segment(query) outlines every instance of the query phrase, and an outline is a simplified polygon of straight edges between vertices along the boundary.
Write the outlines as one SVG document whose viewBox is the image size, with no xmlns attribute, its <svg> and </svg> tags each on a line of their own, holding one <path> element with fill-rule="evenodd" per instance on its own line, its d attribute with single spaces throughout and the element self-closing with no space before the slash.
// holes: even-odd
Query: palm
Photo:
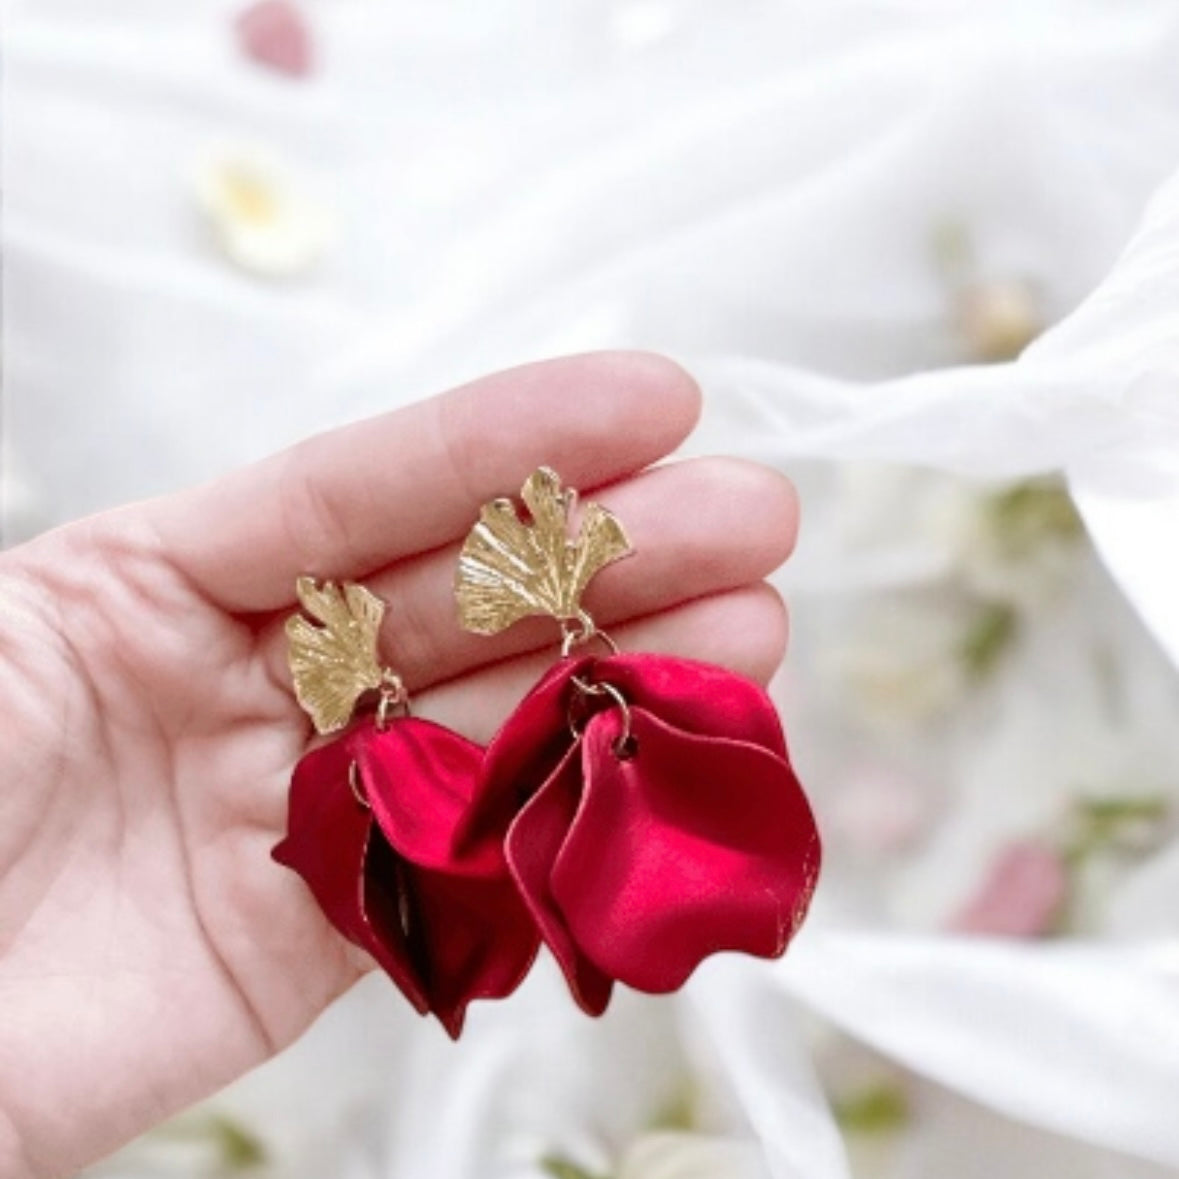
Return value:
<svg viewBox="0 0 1179 1179">
<path fill-rule="evenodd" d="M 281 615 L 290 610 L 296 571 L 361 577 L 392 604 L 388 655 L 415 692 L 416 707 L 478 740 L 486 739 L 550 655 L 529 650 L 552 636 L 526 627 L 501 641 L 472 640 L 450 622 L 446 591 L 453 542 L 477 510 L 477 498 L 454 494 L 443 464 L 438 487 L 392 503 L 366 543 L 363 518 L 346 538 L 320 526 L 309 557 L 293 544 L 289 519 L 320 514 L 343 447 L 329 436 L 297 482 L 279 480 L 270 525 L 263 510 L 246 526 L 214 519 L 255 483 L 272 484 L 273 465 L 232 483 L 73 526 L 4 556 L 0 571 L 0 707 L 15 738 L 0 754 L 5 784 L 0 806 L 0 1156 L 4 1174 L 39 1176 L 63 1173 L 226 1082 L 288 1043 L 366 968 L 366 961 L 328 925 L 299 879 L 268 856 L 284 828 L 289 771 L 308 746 L 308 729 L 282 673 Z M 789 497 L 780 484 L 727 465 L 685 464 L 616 487 L 619 512 L 653 520 L 666 505 L 729 483 L 731 507 L 711 521 L 668 522 L 669 541 L 635 535 L 642 557 L 605 576 L 595 608 L 631 646 L 669 646 L 766 675 L 781 645 L 781 612 L 764 593 L 746 588 L 781 560 L 793 531 Z M 508 490 L 541 458 L 564 466 L 571 482 L 617 478 L 660 456 L 691 426 L 693 395 L 676 370 L 647 361 L 588 358 L 508 374 L 452 396 L 449 415 L 465 414 L 470 438 L 484 436 L 503 399 L 535 398 L 532 443 L 500 456 L 486 493 Z M 593 449 L 583 424 L 542 392 L 538 372 L 553 382 L 598 384 L 603 408 L 633 419 L 629 437 Z M 350 459 L 361 436 L 377 450 L 411 448 L 435 402 L 379 421 L 347 439 Z M 695 528 L 693 547 L 716 558 L 673 573 L 675 537 Z M 647 388 L 643 397 L 625 398 L 626 381 Z M 763 504 L 760 522 L 749 524 L 754 497 Z M 356 491 L 331 491 L 345 507 Z"/>
<path fill-rule="evenodd" d="M 93 1088 L 144 1075 L 165 1077 L 152 1099 L 168 1109 L 209 1091 L 294 1036 L 355 973 L 340 942 L 292 884 L 267 861 L 268 845 L 282 824 L 283 773 L 306 743 L 302 725 L 260 669 L 249 630 L 190 593 L 165 564 L 141 563 L 134 592 L 94 575 L 105 566 L 120 576 L 107 542 L 96 536 L 93 551 L 47 552 L 67 575 L 92 586 L 86 616 L 74 621 L 33 615 L 21 629 L 13 661 L 20 677 L 0 685 L 5 700 L 19 693 L 30 703 L 29 715 L 18 715 L 25 743 L 53 752 L 41 774 L 5 801 L 15 812 L 0 834 L 0 904 L 7 952 L 0 962 L 0 980 L 42 979 L 6 1003 L 18 1040 L 0 1059 L 0 1105 L 21 1124 L 61 1115 L 28 1086 L 30 1067 L 77 1109 L 95 1100 Z M 40 1018 L 46 1005 L 74 1016 L 66 1026 Z M 155 647 L 156 627 L 171 633 L 163 650 Z M 179 649 L 190 653 L 179 667 L 169 658 Z M 190 1067 L 170 1073 L 165 1066 L 180 1059 Z M 140 1128 L 128 1110 L 127 1133 Z"/>
</svg>

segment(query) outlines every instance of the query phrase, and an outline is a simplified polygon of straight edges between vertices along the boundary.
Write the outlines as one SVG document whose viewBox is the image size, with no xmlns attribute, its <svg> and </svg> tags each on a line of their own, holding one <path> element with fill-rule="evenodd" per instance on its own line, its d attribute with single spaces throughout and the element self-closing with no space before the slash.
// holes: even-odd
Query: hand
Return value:
<svg viewBox="0 0 1179 1179">
<path fill-rule="evenodd" d="M 269 859 L 284 829 L 289 771 L 309 745 L 310 726 L 292 697 L 282 628 L 299 574 L 363 581 L 389 603 L 382 652 L 413 692 L 415 711 L 484 742 L 555 655 L 554 626 L 537 619 L 493 640 L 466 635 L 457 626 L 451 588 L 457 547 L 485 499 L 514 491 L 542 462 L 619 513 L 638 551 L 597 577 L 586 606 L 625 648 L 668 651 L 719 662 L 765 681 L 779 662 L 787 636 L 783 605 L 760 579 L 786 559 L 797 528 L 791 485 L 771 471 L 733 460 L 694 460 L 635 474 L 676 447 L 696 422 L 699 393 L 681 369 L 649 355 L 609 354 L 542 363 L 491 377 L 443 396 L 319 437 L 211 485 L 72 524 L 0 557 L 0 1066 L 0 1174 L 17 1179 L 65 1175 L 266 1059 L 295 1038 L 371 964 L 328 926 L 299 877 Z"/>
</svg>

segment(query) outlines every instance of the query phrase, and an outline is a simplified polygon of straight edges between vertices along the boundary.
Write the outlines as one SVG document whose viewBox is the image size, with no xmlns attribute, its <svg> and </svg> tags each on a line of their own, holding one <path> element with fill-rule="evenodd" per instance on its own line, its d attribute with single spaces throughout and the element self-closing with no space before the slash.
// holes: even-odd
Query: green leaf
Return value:
<svg viewBox="0 0 1179 1179">
<path fill-rule="evenodd" d="M 554 1179 L 608 1179 L 604 1176 L 597 1176 L 585 1170 L 572 1161 L 556 1156 L 547 1156 L 540 1161 L 540 1166 L 543 1171 Z"/>
<path fill-rule="evenodd" d="M 268 1160 L 262 1141 L 240 1122 L 223 1115 L 216 1115 L 210 1121 L 210 1131 L 216 1142 L 224 1167 L 230 1172 L 243 1172 L 262 1165 Z"/>
<path fill-rule="evenodd" d="M 1073 816 L 1073 833 L 1065 848 L 1065 857 L 1071 868 L 1080 868 L 1095 855 L 1123 852 L 1142 852 L 1144 843 L 1151 843 L 1155 830 L 1169 817 L 1169 801 L 1160 794 L 1139 795 L 1084 797 L 1075 801 Z"/>
<path fill-rule="evenodd" d="M 879 1082 L 850 1095 L 834 1104 L 834 1114 L 837 1122 L 845 1133 L 875 1135 L 893 1133 L 901 1129 L 910 1122 L 912 1115 L 906 1091 L 898 1084 L 893 1082 Z"/>
<path fill-rule="evenodd" d="M 968 672 L 977 679 L 985 678 L 995 670 L 1001 658 L 1013 644 L 1018 634 L 1018 616 L 1014 607 L 1004 603 L 993 602 L 980 606 L 974 619 L 968 627 L 959 647 L 959 654 Z"/>
<path fill-rule="evenodd" d="M 689 1131 L 696 1128 L 698 1120 L 698 1095 L 695 1087 L 690 1080 L 685 1080 L 657 1110 L 647 1126 L 650 1130 L 673 1131 Z"/>
<path fill-rule="evenodd" d="M 990 523 L 1006 554 L 1011 558 L 1028 557 L 1043 543 L 1050 540 L 1080 541 L 1085 535 L 1084 526 L 1067 490 L 1057 479 L 1041 478 L 1023 481 L 987 497 L 984 508 Z"/>
</svg>

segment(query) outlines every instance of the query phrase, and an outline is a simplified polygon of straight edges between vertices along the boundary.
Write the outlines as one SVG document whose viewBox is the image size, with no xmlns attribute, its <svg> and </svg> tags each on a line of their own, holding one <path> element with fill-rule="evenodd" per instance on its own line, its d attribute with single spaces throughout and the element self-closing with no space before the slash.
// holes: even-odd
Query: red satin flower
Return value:
<svg viewBox="0 0 1179 1179">
<path fill-rule="evenodd" d="M 486 750 L 481 779 L 463 837 L 473 847 L 502 837 L 512 874 L 578 1002 L 591 1015 L 605 1010 L 615 979 L 644 992 L 662 993 L 679 989 L 702 959 L 721 950 L 739 950 L 766 958 L 781 955 L 807 912 L 820 865 L 820 839 L 807 801 L 789 763 L 782 731 L 774 706 L 759 685 L 710 664 L 639 653 L 562 661 L 527 696 Z M 628 704 L 629 720 L 615 699 L 579 692 L 574 678 L 614 687 Z"/>
<path fill-rule="evenodd" d="M 540 943 L 535 925 L 519 895 L 506 865 L 502 840 L 491 838 L 456 840 L 460 819 L 468 808 L 483 756 L 482 749 L 447 729 L 417 718 L 398 718 L 383 732 L 369 722 L 305 756 L 296 766 L 291 787 L 288 836 L 273 850 L 273 858 L 301 874 L 330 921 L 345 937 L 368 951 L 421 1013 L 434 1012 L 452 1037 L 458 1038 L 470 1000 L 505 996 L 515 989 L 529 969 Z M 358 798 L 350 780 L 351 763 L 357 763 L 357 787 L 367 806 Z"/>
</svg>

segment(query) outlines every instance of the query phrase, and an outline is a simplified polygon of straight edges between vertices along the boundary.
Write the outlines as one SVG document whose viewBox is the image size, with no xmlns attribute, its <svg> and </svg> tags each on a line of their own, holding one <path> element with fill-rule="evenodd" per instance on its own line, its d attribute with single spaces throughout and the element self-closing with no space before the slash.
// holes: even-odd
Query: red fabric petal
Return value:
<svg viewBox="0 0 1179 1179">
<path fill-rule="evenodd" d="M 548 672 L 519 704 L 486 748 L 473 806 L 463 824 L 462 841 L 477 841 L 491 837 L 502 839 L 521 809 L 563 760 L 573 742 L 568 719 L 569 680 L 573 675 L 584 673 L 593 661 L 589 658 L 576 660 L 563 659 Z"/>
<path fill-rule="evenodd" d="M 765 691 L 753 681 L 711 664 L 650 654 L 625 654 L 599 658 L 562 659 L 543 677 L 509 717 L 486 750 L 474 806 L 463 825 L 464 839 L 506 832 L 516 814 L 559 764 L 574 740 L 569 727 L 570 707 L 577 695 L 571 683 L 574 676 L 615 685 L 632 706 L 644 708 L 681 730 L 753 743 L 785 758 L 785 740 L 776 711 Z M 615 707 L 609 696 L 582 699 L 586 714 Z"/>
<path fill-rule="evenodd" d="M 477 998 L 499 998 L 512 992 L 524 978 L 540 945 L 538 931 L 509 873 L 501 838 L 483 838 L 458 845 L 458 826 L 469 805 L 483 758 L 482 748 L 433 722 L 405 717 L 358 749 L 357 757 L 363 788 L 392 853 L 382 857 L 375 873 L 385 879 L 393 867 L 389 856 L 398 856 L 404 884 L 403 912 L 410 953 L 430 998 L 431 1008 L 454 1037 L 460 1032 L 467 1003 Z"/>
<path fill-rule="evenodd" d="M 761 747 L 678 730 L 641 709 L 632 709 L 632 730 L 638 753 L 623 760 L 613 749 L 624 728 L 619 710 L 601 712 L 589 723 L 583 738 L 584 793 L 580 807 L 551 866 L 551 894 L 577 947 L 608 975 L 640 990 L 661 993 L 679 988 L 704 957 L 723 950 L 740 950 L 766 958 L 782 954 L 806 912 L 819 868 L 819 840 L 809 805 L 786 760 Z"/>
<path fill-rule="evenodd" d="M 590 678 L 616 686 L 629 703 L 686 732 L 748 742 L 762 747 L 782 757 L 786 756 L 785 739 L 777 711 L 763 688 L 752 680 L 712 664 L 660 655 L 640 653 L 615 655 L 597 660 L 589 672 Z"/>
<path fill-rule="evenodd" d="M 464 870 L 456 858 L 455 836 L 459 822 L 469 804 L 482 763 L 483 750 L 465 738 L 430 721 L 409 717 L 396 720 L 383 732 L 370 728 L 374 738 L 356 744 L 355 755 L 373 815 L 392 846 L 417 866 L 448 871 Z M 477 846 L 483 857 L 469 867 L 471 871 L 486 870 L 486 845 Z M 497 862 L 493 853 L 491 867 Z"/>
<path fill-rule="evenodd" d="M 430 1010 L 422 980 L 412 961 L 400 918 L 399 881 L 394 877 L 371 882 L 368 867 L 374 851 L 380 851 L 385 841 L 372 822 L 371 813 L 356 801 L 347 774 L 360 738 L 372 730 L 358 730 L 304 756 L 296 766 L 291 786 L 287 837 L 272 850 L 273 859 L 297 872 L 306 882 L 329 921 L 348 939 L 371 954 L 420 1013 Z"/>
<path fill-rule="evenodd" d="M 434 1012 L 453 1037 L 460 1033 L 467 1005 L 476 998 L 502 997 L 516 988 L 527 972 L 539 947 L 539 933 L 508 869 L 501 840 L 482 840 L 457 851 L 456 827 L 470 799 L 481 762 L 480 747 L 431 722 L 404 717 L 382 732 L 367 724 L 305 756 L 296 768 L 291 797 L 291 835 L 275 851 L 275 858 L 303 874 L 332 923 L 348 937 L 369 951 L 420 1010 Z M 357 803 L 348 776 L 355 760 L 361 789 L 372 810 Z"/>
<path fill-rule="evenodd" d="M 553 894 L 551 879 L 552 868 L 579 806 L 582 792 L 581 749 L 576 747 L 569 750 L 565 758 L 541 788 L 519 813 L 508 834 L 506 845 L 508 860 L 520 890 L 528 904 L 541 936 L 561 967 L 578 1004 L 591 1015 L 600 1015 L 608 1004 L 612 989 L 612 980 L 585 957 L 569 932 L 562 911 Z"/>
<path fill-rule="evenodd" d="M 498 878 L 477 879 L 415 868 L 382 840 L 370 860 L 369 879 L 372 888 L 382 890 L 388 906 L 396 905 L 404 927 L 406 952 L 428 998 L 429 1007 L 454 1039 L 460 1035 L 468 1005 L 476 999 L 504 997 L 516 989 L 527 973 L 540 946 L 538 930 L 504 865 Z"/>
<path fill-rule="evenodd" d="M 486 752 L 465 838 L 492 838 L 505 832 L 508 861 L 540 931 L 564 971 L 577 1001 L 593 1015 L 606 1008 L 613 978 L 645 991 L 664 992 L 680 987 L 704 956 L 726 949 L 772 957 L 783 952 L 807 909 L 819 868 L 820 845 L 812 814 L 787 758 L 785 739 L 774 705 L 760 685 L 713 665 L 641 653 L 562 661 L 545 676 L 507 721 Z M 577 697 L 573 676 L 613 685 L 628 702 L 638 754 L 619 759 L 613 745 L 622 733 L 622 712 L 610 696 Z M 569 728 L 571 703 L 584 736 L 579 745 Z"/>
</svg>

